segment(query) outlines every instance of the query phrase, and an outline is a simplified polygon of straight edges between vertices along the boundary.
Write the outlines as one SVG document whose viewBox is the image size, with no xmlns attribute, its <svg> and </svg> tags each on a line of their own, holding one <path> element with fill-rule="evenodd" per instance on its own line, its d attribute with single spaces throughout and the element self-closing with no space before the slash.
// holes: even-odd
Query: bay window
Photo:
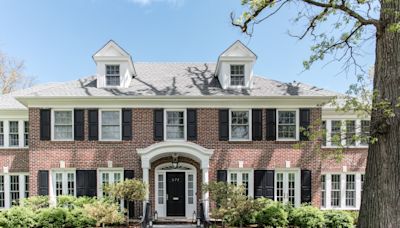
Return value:
<svg viewBox="0 0 400 228">
<path fill-rule="evenodd" d="M 57 140 L 64 141 L 73 140 L 73 111 L 71 110 L 54 110 L 53 113 L 54 120 L 53 125 L 53 140 Z"/>
<path fill-rule="evenodd" d="M 101 127 L 100 134 L 101 140 L 113 141 L 120 140 L 121 140 L 121 111 L 119 110 L 101 110 L 100 114 L 101 116 L 100 121 L 101 119 Z"/>
<path fill-rule="evenodd" d="M 277 113 L 277 121 L 278 125 L 277 130 L 277 139 L 280 140 L 297 140 L 298 138 L 298 130 L 297 111 L 295 110 L 278 110 Z"/>
<path fill-rule="evenodd" d="M 250 131 L 251 133 L 250 124 L 250 114 L 251 116 L 250 110 L 231 110 L 230 113 L 230 140 L 239 140 L 237 141 L 244 140 L 250 140 Z"/>
<path fill-rule="evenodd" d="M 165 119 L 166 117 L 165 126 L 165 139 L 168 140 L 185 140 L 186 136 L 186 132 L 185 119 L 186 119 L 185 112 L 184 110 L 166 110 L 165 113 Z"/>
</svg>

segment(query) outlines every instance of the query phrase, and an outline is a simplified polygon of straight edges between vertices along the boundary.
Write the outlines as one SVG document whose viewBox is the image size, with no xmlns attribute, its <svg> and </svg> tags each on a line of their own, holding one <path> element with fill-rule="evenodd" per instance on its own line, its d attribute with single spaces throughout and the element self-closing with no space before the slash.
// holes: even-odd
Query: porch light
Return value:
<svg viewBox="0 0 400 228">
<path fill-rule="evenodd" d="M 178 160 L 178 155 L 177 154 L 173 154 L 172 159 L 172 166 L 174 169 L 178 168 L 179 163 Z"/>
<path fill-rule="evenodd" d="M 154 213 L 154 220 L 157 221 L 158 219 L 158 212 L 156 210 Z"/>
</svg>

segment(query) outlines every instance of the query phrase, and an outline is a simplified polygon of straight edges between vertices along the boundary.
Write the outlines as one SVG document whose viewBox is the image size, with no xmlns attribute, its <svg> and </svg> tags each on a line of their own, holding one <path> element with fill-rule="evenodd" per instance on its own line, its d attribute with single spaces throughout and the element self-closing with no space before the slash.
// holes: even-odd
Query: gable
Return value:
<svg viewBox="0 0 400 228">
<path fill-rule="evenodd" d="M 102 48 L 93 55 L 94 59 L 96 57 L 117 57 L 121 56 L 128 57 L 130 56 L 129 53 L 128 53 L 112 40 L 109 41 L 109 42 L 105 44 Z"/>
<path fill-rule="evenodd" d="M 220 55 L 220 57 L 242 57 L 257 58 L 257 56 L 248 48 L 241 42 L 239 41 L 237 41 L 233 44 Z"/>
</svg>

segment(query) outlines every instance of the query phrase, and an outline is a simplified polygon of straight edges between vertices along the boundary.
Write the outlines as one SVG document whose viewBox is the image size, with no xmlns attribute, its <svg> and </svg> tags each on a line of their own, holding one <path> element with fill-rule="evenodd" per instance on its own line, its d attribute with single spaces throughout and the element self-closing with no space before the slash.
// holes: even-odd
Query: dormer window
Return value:
<svg viewBox="0 0 400 228">
<path fill-rule="evenodd" d="M 244 65 L 231 65 L 230 68 L 230 85 L 233 86 L 244 86 L 245 84 L 245 80 L 244 67 L 245 69 Z"/>
<path fill-rule="evenodd" d="M 120 86 L 120 66 L 118 65 L 106 65 L 106 86 Z"/>
</svg>

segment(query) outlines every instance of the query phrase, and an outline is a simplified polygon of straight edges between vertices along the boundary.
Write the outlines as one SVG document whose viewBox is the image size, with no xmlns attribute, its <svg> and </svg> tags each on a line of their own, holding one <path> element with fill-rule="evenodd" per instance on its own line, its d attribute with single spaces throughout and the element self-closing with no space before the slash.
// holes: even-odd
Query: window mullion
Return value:
<svg viewBox="0 0 400 228">
<path fill-rule="evenodd" d="M 325 189 L 326 199 L 326 208 L 330 209 L 331 207 L 331 190 L 332 192 L 331 183 L 331 176 L 330 174 L 326 174 L 325 177 L 326 185 L 325 183 L 326 187 Z"/>
<path fill-rule="evenodd" d="M 340 208 L 345 208 L 346 206 L 346 183 L 347 179 L 346 177 L 346 173 L 341 173 L 340 176 L 340 189 L 341 193 L 340 204 Z"/>
</svg>

